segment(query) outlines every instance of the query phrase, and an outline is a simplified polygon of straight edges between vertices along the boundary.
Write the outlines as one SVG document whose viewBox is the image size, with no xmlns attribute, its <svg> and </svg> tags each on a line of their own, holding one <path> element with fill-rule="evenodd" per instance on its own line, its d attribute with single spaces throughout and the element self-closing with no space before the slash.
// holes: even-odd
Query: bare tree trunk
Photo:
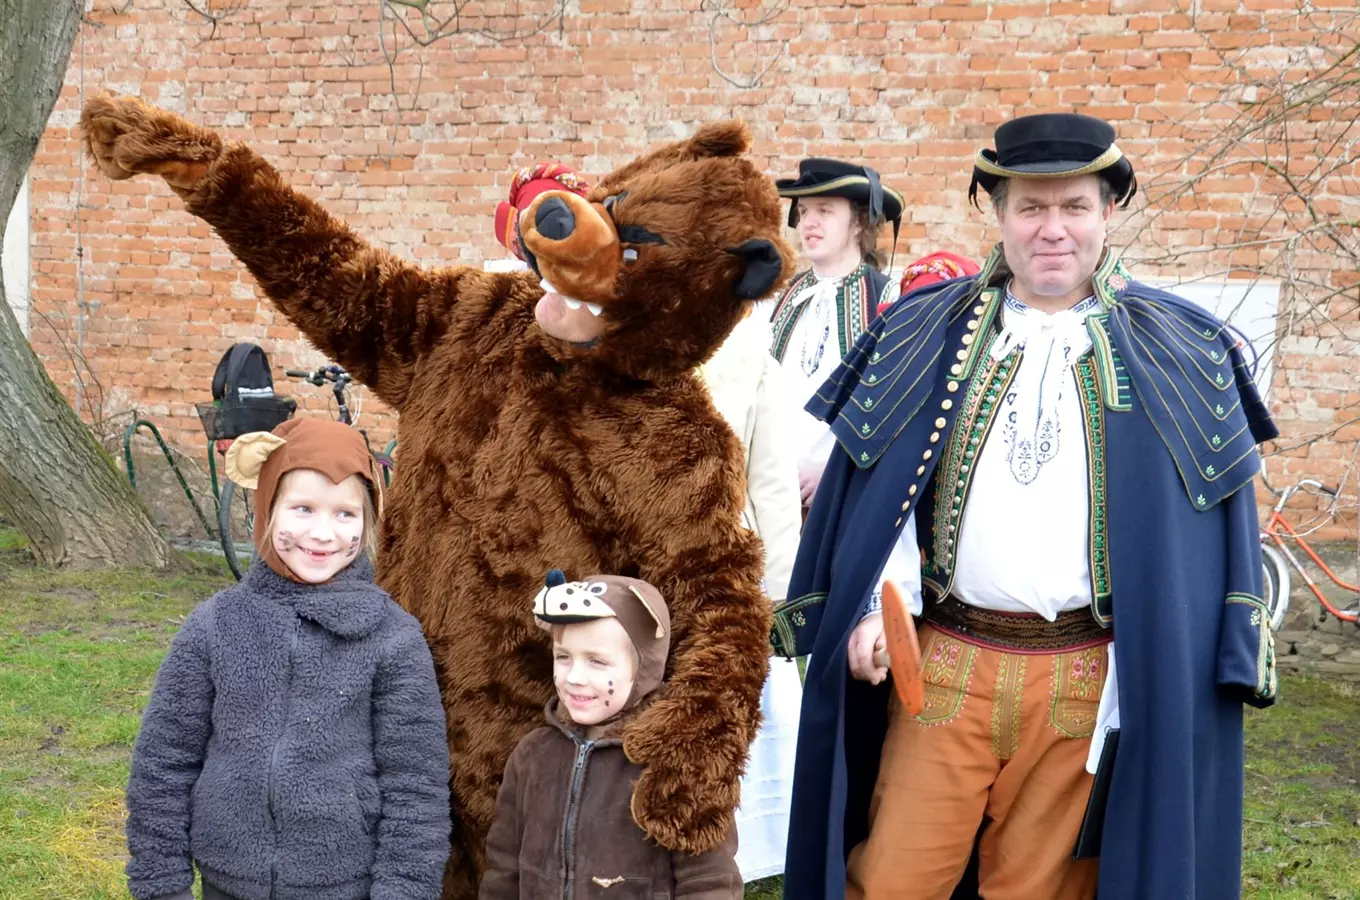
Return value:
<svg viewBox="0 0 1360 900">
<path fill-rule="evenodd" d="M 165 566 L 173 554 L 155 529 L 134 490 L 57 390 L 29 345 L 11 311 L 0 280 L 0 515 L 18 527 L 41 562 L 76 567 L 115 565 Z M 0 0 L 0 240 L 16 197 L 58 96 L 83 9 L 83 0 Z"/>
</svg>

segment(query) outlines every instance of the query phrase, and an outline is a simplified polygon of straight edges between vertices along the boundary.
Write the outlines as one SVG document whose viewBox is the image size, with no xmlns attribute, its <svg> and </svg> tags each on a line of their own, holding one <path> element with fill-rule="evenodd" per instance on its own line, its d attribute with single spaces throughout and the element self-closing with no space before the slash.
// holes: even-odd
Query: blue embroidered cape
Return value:
<svg viewBox="0 0 1360 900">
<path fill-rule="evenodd" d="M 1092 492 L 1106 519 L 1098 562 L 1106 567 L 1120 685 L 1121 736 L 1105 823 L 1099 890 L 1101 900 L 1237 898 L 1240 894 L 1243 769 L 1242 704 L 1270 705 L 1276 689 L 1273 647 L 1261 595 L 1261 563 L 1252 479 L 1257 467 L 1256 443 L 1277 435 L 1228 330 L 1187 301 L 1132 281 L 1109 253 L 1094 278 L 1103 310 L 1088 321 L 1094 345 L 1088 401 L 1102 421 L 1104 483 Z M 979 276 L 944 283 L 904 296 L 875 321 L 807 409 L 831 422 L 842 451 L 832 455 L 805 527 L 787 603 L 777 612 L 774 644 L 784 654 L 811 652 L 800 726 L 785 882 L 786 900 L 821 900 L 844 895 L 846 854 L 864 837 L 891 687 L 855 682 L 848 674 L 845 646 L 906 515 L 914 510 L 928 574 L 932 569 L 933 477 L 986 341 L 974 340 L 995 326 L 1003 265 L 998 247 Z"/>
</svg>

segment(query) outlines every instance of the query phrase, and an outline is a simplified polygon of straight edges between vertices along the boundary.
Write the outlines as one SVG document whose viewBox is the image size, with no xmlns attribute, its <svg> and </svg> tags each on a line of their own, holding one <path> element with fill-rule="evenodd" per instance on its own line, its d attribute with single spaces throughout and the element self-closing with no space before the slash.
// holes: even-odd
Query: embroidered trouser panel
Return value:
<svg viewBox="0 0 1360 900">
<path fill-rule="evenodd" d="M 986 900 L 1091 900 L 1096 889 L 1097 860 L 1071 860 L 1092 780 L 1085 767 L 1107 665 L 1105 645 L 1047 654 L 1010 653 L 975 645 L 927 624 L 920 629 L 926 704 L 920 716 L 909 716 L 894 697 L 870 814 L 870 837 L 851 851 L 847 867 L 846 900 L 949 900 L 978 841 L 980 894 Z"/>
</svg>

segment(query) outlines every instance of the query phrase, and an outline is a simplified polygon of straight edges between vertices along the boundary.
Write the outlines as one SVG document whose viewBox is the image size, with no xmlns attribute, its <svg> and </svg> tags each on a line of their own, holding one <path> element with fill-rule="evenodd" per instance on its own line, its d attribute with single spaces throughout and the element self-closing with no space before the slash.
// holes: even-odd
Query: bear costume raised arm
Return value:
<svg viewBox="0 0 1360 900">
<path fill-rule="evenodd" d="M 86 102 L 81 123 L 89 154 L 110 178 L 160 174 L 194 213 L 209 223 L 274 302 L 319 350 L 338 361 L 401 414 L 401 457 L 390 496 L 378 563 L 381 583 L 422 623 L 434 656 L 448 718 L 454 833 L 445 898 L 473 898 L 503 765 L 520 737 L 537 725 L 553 686 L 547 637 L 533 625 L 528 606 L 546 571 L 561 566 L 570 578 L 604 571 L 645 579 L 667 596 L 675 627 L 667 686 L 625 734 L 625 751 L 645 769 L 634 790 L 633 817 L 650 836 L 672 851 L 705 852 L 733 826 L 740 772 L 759 723 L 759 698 L 768 663 L 769 603 L 760 591 L 761 548 L 740 523 L 744 486 L 741 449 L 693 373 L 744 315 L 744 305 L 779 288 L 792 268 L 774 185 L 744 155 L 750 139 L 739 122 L 708 125 L 605 176 L 585 199 L 555 190 L 541 195 L 519 220 L 531 272 L 489 273 L 462 266 L 426 272 L 368 244 L 285 181 L 254 151 L 134 98 L 103 95 Z M 576 345 L 550 336 L 535 322 L 535 306 L 547 299 L 540 280 L 571 303 L 589 305 L 604 323 L 599 339 Z"/>
</svg>

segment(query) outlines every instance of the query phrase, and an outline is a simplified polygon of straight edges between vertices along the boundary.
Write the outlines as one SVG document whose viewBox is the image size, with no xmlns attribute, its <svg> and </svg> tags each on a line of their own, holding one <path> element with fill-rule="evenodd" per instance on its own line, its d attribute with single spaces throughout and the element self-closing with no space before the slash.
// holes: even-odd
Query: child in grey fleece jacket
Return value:
<svg viewBox="0 0 1360 900">
<path fill-rule="evenodd" d="M 247 900 L 437 900 L 449 845 L 448 755 L 444 717 L 430 654 L 419 624 L 376 586 L 364 544 L 371 541 L 376 513 L 372 461 L 357 431 L 337 423 L 294 419 L 274 431 L 238 438 L 226 460 L 229 478 L 255 490 L 258 557 L 241 583 L 208 599 L 190 614 L 160 668 L 137 742 L 127 794 L 130 892 L 138 900 L 190 900 L 194 865 L 203 877 L 205 897 Z"/>
</svg>

